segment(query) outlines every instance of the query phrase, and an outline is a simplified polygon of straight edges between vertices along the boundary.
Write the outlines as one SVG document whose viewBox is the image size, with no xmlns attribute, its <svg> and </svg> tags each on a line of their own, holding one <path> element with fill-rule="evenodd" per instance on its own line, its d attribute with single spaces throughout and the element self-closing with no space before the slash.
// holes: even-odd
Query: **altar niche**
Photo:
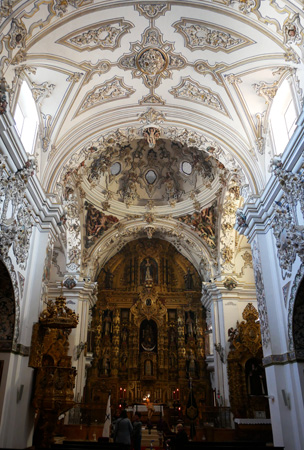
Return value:
<svg viewBox="0 0 304 450">
<path fill-rule="evenodd" d="M 146 319 L 142 321 L 140 328 L 140 352 L 152 352 L 157 353 L 157 325 L 154 320 L 148 320 Z"/>
<path fill-rule="evenodd" d="M 156 261 L 152 258 L 150 257 L 151 258 L 146 258 L 141 262 L 140 269 L 140 285 L 144 285 L 147 283 L 151 282 L 155 285 L 159 284 L 158 283 L 158 265 Z"/>
</svg>

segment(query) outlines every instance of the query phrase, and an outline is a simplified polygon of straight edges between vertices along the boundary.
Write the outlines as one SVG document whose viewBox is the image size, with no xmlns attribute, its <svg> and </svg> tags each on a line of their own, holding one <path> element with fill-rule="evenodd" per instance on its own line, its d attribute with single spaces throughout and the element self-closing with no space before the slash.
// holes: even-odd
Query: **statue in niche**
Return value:
<svg viewBox="0 0 304 450">
<path fill-rule="evenodd" d="M 144 321 L 142 329 L 142 334 L 141 339 L 142 339 L 141 343 L 141 347 L 146 351 L 152 351 L 155 349 L 156 345 L 156 338 L 155 331 L 152 325 L 149 321 Z"/>
<path fill-rule="evenodd" d="M 154 284 L 158 284 L 158 266 L 156 262 L 153 258 L 145 258 L 142 262 L 140 266 L 140 284 L 143 285 L 153 282 Z"/>
<path fill-rule="evenodd" d="M 126 345 L 127 344 L 128 334 L 128 330 L 126 326 L 124 326 L 121 333 L 121 341 L 122 345 Z"/>
<path fill-rule="evenodd" d="M 176 346 L 176 333 L 174 329 L 174 328 L 171 327 L 169 331 L 169 346 L 174 347 Z"/>
<path fill-rule="evenodd" d="M 170 369 L 175 369 L 177 365 L 177 361 L 176 354 L 173 352 L 171 352 L 169 356 L 169 363 Z"/>
<path fill-rule="evenodd" d="M 187 315 L 186 324 L 186 333 L 188 337 L 192 337 L 194 334 L 194 321 L 191 315 L 191 314 L 190 310 Z"/>
<path fill-rule="evenodd" d="M 247 381 L 247 389 L 248 395 L 259 396 L 267 395 L 267 389 L 265 373 L 264 369 L 257 359 L 252 358 L 246 362 L 245 369 Z"/>
<path fill-rule="evenodd" d="M 127 370 L 127 363 L 128 359 L 127 354 L 123 353 L 121 359 L 121 368 L 123 371 Z"/>
<path fill-rule="evenodd" d="M 153 366 L 151 360 L 147 360 L 146 359 L 145 364 L 144 370 L 145 376 L 152 376 L 153 374 Z"/>
<path fill-rule="evenodd" d="M 196 363 L 195 356 L 193 351 L 192 350 L 189 356 L 189 358 L 188 373 L 189 377 L 196 377 Z"/>
<path fill-rule="evenodd" d="M 106 375 L 109 376 L 110 374 L 110 360 L 107 353 L 105 353 L 103 357 L 98 360 L 98 376 Z"/>
<path fill-rule="evenodd" d="M 191 272 L 189 267 L 187 268 L 187 272 L 184 276 L 185 284 L 185 289 L 188 290 L 193 290 L 193 273 Z"/>
<path fill-rule="evenodd" d="M 111 317 L 110 312 L 107 312 L 107 313 L 104 318 L 104 332 L 105 336 L 109 336 L 111 334 L 112 328 L 112 321 Z"/>
<path fill-rule="evenodd" d="M 105 289 L 112 289 L 113 287 L 113 280 L 114 276 L 110 270 L 111 269 L 105 270 L 107 269 L 104 269 L 105 275 L 105 282 L 104 280 L 105 285 Z"/>
</svg>

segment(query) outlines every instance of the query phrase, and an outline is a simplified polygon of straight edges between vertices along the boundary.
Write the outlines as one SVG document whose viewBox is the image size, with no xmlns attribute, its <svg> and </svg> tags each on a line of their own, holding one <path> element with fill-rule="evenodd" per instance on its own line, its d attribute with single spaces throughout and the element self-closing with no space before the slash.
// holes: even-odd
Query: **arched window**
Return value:
<svg viewBox="0 0 304 450">
<path fill-rule="evenodd" d="M 273 100 L 269 117 L 271 140 L 272 140 L 273 154 L 279 154 L 283 152 L 295 129 L 297 116 L 298 116 L 297 107 L 294 100 L 290 85 L 288 80 L 284 80 L 284 81 L 279 88 Z"/>
<path fill-rule="evenodd" d="M 16 123 L 16 127 L 24 148 L 28 153 L 33 154 L 35 146 L 36 139 L 39 120 L 38 114 L 35 102 L 31 91 L 27 83 L 23 81 L 20 91 L 17 104 L 15 109 L 14 118 Z"/>
</svg>

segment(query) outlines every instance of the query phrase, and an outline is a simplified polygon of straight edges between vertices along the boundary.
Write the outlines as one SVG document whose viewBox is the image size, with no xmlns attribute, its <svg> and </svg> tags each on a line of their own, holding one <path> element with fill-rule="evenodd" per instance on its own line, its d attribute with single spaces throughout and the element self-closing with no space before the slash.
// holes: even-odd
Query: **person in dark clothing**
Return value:
<svg viewBox="0 0 304 450">
<path fill-rule="evenodd" d="M 133 428 L 130 420 L 128 419 L 126 410 L 123 410 L 120 415 L 120 418 L 116 421 L 115 425 L 114 436 L 114 442 L 116 443 L 120 443 L 121 445 L 121 449 L 128 450 L 130 449 L 131 445 L 131 434 L 133 430 Z"/>
<path fill-rule="evenodd" d="M 186 432 L 183 425 L 179 423 L 176 428 L 177 432 L 173 437 L 167 440 L 172 450 L 183 450 L 185 445 L 189 442 L 187 433 Z"/>
<path fill-rule="evenodd" d="M 141 450 L 142 428 L 142 423 L 140 419 L 141 419 L 141 414 L 142 413 L 136 412 L 134 416 L 133 427 L 133 449 L 136 450 Z"/>
</svg>

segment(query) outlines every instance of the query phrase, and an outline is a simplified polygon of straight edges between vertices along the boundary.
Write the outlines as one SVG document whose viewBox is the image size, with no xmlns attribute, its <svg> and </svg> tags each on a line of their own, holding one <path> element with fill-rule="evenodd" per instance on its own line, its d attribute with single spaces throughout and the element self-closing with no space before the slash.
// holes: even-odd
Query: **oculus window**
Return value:
<svg viewBox="0 0 304 450">
<path fill-rule="evenodd" d="M 185 161 L 183 163 L 182 161 L 181 168 L 182 172 L 186 175 L 191 175 L 192 171 L 192 166 L 189 162 Z"/>
<path fill-rule="evenodd" d="M 150 170 L 146 173 L 145 178 L 148 184 L 150 184 L 150 185 L 154 183 L 157 177 L 156 173 L 152 170 Z"/>
<path fill-rule="evenodd" d="M 110 170 L 112 175 L 118 175 L 121 171 L 121 164 L 119 162 L 115 162 L 111 167 Z"/>
</svg>

